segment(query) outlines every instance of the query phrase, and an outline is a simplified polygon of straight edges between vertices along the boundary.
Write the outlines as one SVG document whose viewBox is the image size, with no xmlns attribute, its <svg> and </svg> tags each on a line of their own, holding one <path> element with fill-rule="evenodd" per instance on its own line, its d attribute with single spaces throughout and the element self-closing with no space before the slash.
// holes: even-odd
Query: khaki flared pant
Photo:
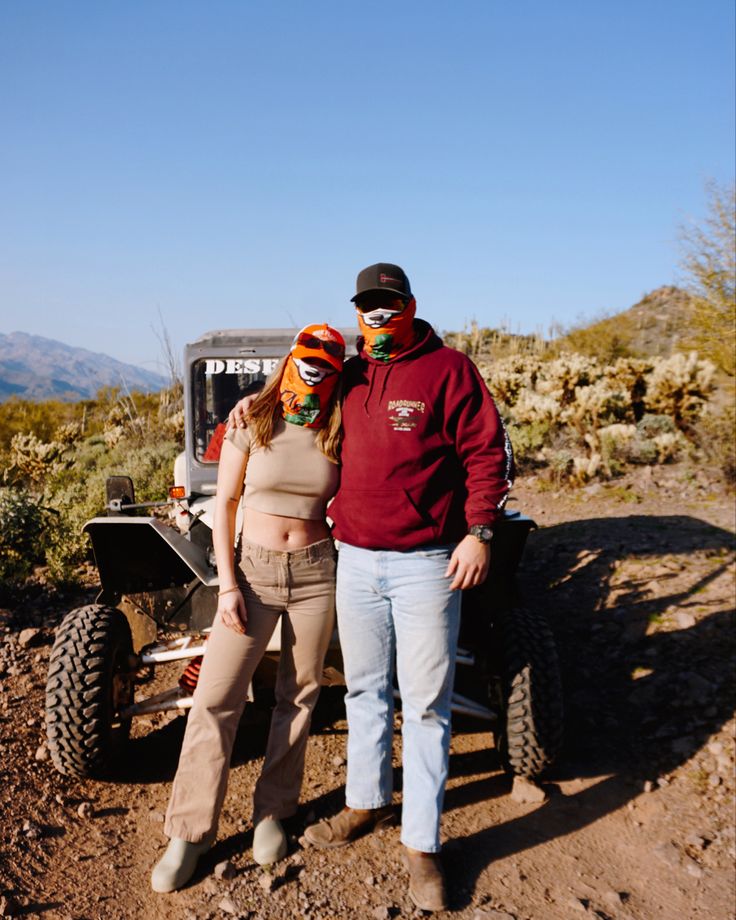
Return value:
<svg viewBox="0 0 736 920">
<path fill-rule="evenodd" d="M 188 721 L 164 828 L 167 835 L 199 843 L 216 830 L 227 786 L 230 760 L 237 728 L 244 706 L 248 686 L 280 617 L 281 621 L 281 649 L 275 693 L 276 697 L 263 769 L 254 791 L 253 824 L 267 817 L 282 819 L 295 813 L 301 787 L 311 715 L 320 690 L 323 662 L 334 627 L 335 550 L 330 538 L 299 550 L 280 553 L 243 541 L 236 556 L 238 581 L 244 596 L 247 614 L 246 635 L 240 635 L 229 629 L 216 617 L 208 642 Z"/>
</svg>

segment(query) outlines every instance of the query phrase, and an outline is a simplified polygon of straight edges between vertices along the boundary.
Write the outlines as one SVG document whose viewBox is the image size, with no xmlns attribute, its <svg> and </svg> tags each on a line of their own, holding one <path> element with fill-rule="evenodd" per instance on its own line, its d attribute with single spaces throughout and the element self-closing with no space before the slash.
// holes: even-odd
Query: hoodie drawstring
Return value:
<svg viewBox="0 0 736 920">
<path fill-rule="evenodd" d="M 384 365 L 369 365 L 369 383 L 363 405 L 366 415 L 370 416 L 369 406 L 369 402 L 373 392 L 376 375 L 382 371 L 382 379 L 377 404 L 380 405 L 387 389 L 388 378 L 394 366 L 394 362 L 388 362 Z"/>
</svg>

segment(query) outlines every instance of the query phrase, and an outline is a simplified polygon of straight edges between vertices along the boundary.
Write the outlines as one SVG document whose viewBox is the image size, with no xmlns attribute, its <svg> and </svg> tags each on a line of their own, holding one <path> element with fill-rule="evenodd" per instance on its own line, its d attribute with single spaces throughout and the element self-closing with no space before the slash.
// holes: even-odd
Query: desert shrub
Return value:
<svg viewBox="0 0 736 920">
<path fill-rule="evenodd" d="M 695 225 L 681 228 L 681 240 L 683 245 L 682 264 L 687 276 L 688 286 L 692 299 L 691 333 L 692 344 L 732 377 L 736 371 L 736 184 L 724 187 L 711 183 L 708 188 L 708 215 Z"/>
<path fill-rule="evenodd" d="M 506 427 L 514 450 L 514 456 L 518 470 L 522 471 L 530 466 L 539 458 L 540 452 L 550 441 L 550 425 L 543 419 L 526 424 L 518 424 L 513 421 L 508 422 Z"/>
<path fill-rule="evenodd" d="M 4 581 L 13 581 L 26 576 L 35 563 L 42 561 L 43 555 L 43 539 L 48 517 L 37 500 L 26 490 L 7 487 L 0 487 L 0 579 Z"/>
<path fill-rule="evenodd" d="M 652 465 L 657 463 L 658 459 L 658 452 L 656 443 L 651 439 L 643 436 L 638 431 L 637 434 L 632 440 L 628 447 L 626 454 L 626 460 L 631 463 L 639 465 Z"/>
<path fill-rule="evenodd" d="M 728 483 L 736 485 L 736 407 L 731 403 L 720 408 L 709 408 L 702 415 L 695 430 L 695 434 L 698 445 L 709 462 L 719 468 Z"/>
<path fill-rule="evenodd" d="M 59 515 L 49 535 L 46 558 L 53 575 L 58 578 L 68 578 L 73 568 L 89 556 L 89 540 L 82 532 L 83 524 L 91 518 L 105 512 L 105 481 L 109 475 L 131 475 L 136 489 L 136 500 L 141 502 L 163 500 L 167 497 L 167 489 L 173 480 L 173 463 L 179 448 L 175 441 L 163 441 L 158 444 L 132 447 L 125 440 L 112 449 L 107 449 L 103 438 L 97 437 L 81 445 L 74 467 L 63 470 L 49 485 L 48 503 Z"/>
<path fill-rule="evenodd" d="M 646 414 L 637 422 L 637 430 L 643 438 L 652 438 L 665 433 L 675 433 L 677 430 L 673 419 L 666 415 L 658 414 Z"/>
</svg>

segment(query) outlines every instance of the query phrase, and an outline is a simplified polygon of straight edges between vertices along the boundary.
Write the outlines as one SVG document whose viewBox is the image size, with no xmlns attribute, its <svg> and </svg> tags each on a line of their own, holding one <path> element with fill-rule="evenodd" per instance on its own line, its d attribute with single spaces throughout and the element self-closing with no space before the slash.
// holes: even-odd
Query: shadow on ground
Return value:
<svg viewBox="0 0 736 920">
<path fill-rule="evenodd" d="M 445 857 L 455 890 L 471 892 L 480 873 L 493 861 L 574 832 L 625 805 L 641 791 L 643 781 L 669 773 L 686 762 L 730 718 L 734 710 L 733 662 L 734 644 L 734 610 L 723 611 L 723 597 L 707 602 L 701 595 L 733 560 L 734 536 L 727 531 L 688 516 L 633 516 L 616 518 L 593 518 L 548 527 L 531 534 L 519 578 L 525 603 L 546 611 L 557 641 L 565 695 L 565 749 L 549 778 L 550 800 L 535 811 L 451 843 Z M 174 778 L 185 720 L 180 719 L 131 743 L 119 777 L 131 782 L 160 782 Z M 450 766 L 451 776 L 490 774 L 447 791 L 446 812 L 507 794 L 512 783 L 500 770 L 496 753 L 490 750 L 453 755 Z M 268 706 L 250 708 L 237 734 L 233 766 L 263 755 L 268 727 Z M 313 733 L 336 731 L 333 723 L 345 717 L 340 689 L 325 690 L 314 718 Z M 309 801 L 299 813 L 331 814 L 343 805 L 342 787 Z M 691 625 L 667 631 L 652 629 L 673 606 L 682 613 L 696 612 Z M 561 795 L 554 781 L 595 776 L 605 778 L 574 795 Z M 223 853 L 249 841 L 239 836 L 223 843 Z M 623 584 L 619 574 L 629 569 L 635 574 Z M 468 895 L 453 907 L 467 906 Z M 397 770 L 396 789 L 402 784 Z"/>
<path fill-rule="evenodd" d="M 490 862 L 573 832 L 618 809 L 640 793 L 643 781 L 667 774 L 686 763 L 734 713 L 734 609 L 723 611 L 724 597 L 707 601 L 700 595 L 733 562 L 734 538 L 729 532 L 688 516 L 634 516 L 581 520 L 545 528 L 531 535 L 520 577 L 525 601 L 547 612 L 558 645 L 565 695 L 565 749 L 550 777 L 550 801 L 533 812 L 470 835 L 449 848 L 448 869 L 468 891 Z M 446 811 L 505 793 L 511 784 L 499 775 L 447 791 Z M 554 787 L 554 780 L 585 777 L 607 777 L 577 794 L 564 796 Z M 681 628 L 658 630 L 666 611 L 697 614 Z M 619 574 L 630 570 L 633 576 L 624 583 Z"/>
</svg>

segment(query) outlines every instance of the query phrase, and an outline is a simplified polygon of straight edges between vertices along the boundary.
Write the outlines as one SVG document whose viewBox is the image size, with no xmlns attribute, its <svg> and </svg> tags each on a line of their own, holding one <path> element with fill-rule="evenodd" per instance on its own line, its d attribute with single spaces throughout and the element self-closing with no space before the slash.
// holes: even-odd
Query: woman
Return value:
<svg viewBox="0 0 736 920">
<path fill-rule="evenodd" d="M 230 756 L 248 685 L 280 618 L 282 636 L 276 695 L 264 766 L 254 792 L 254 860 L 267 865 L 285 856 L 288 845 L 280 820 L 296 812 L 311 716 L 319 692 L 324 657 L 333 631 L 335 554 L 325 515 L 326 504 L 338 488 L 341 423 L 338 383 L 346 349 L 341 334 L 327 325 L 308 325 L 297 335 L 291 348 L 250 408 L 247 429 L 231 429 L 225 438 L 219 463 L 213 537 L 220 586 L 217 609 L 186 730 L 165 824 L 170 844 L 152 874 L 152 888 L 159 892 L 173 891 L 188 882 L 199 858 L 213 844 L 227 783 Z M 234 553 L 236 510 L 243 493 L 243 530 Z"/>
</svg>

